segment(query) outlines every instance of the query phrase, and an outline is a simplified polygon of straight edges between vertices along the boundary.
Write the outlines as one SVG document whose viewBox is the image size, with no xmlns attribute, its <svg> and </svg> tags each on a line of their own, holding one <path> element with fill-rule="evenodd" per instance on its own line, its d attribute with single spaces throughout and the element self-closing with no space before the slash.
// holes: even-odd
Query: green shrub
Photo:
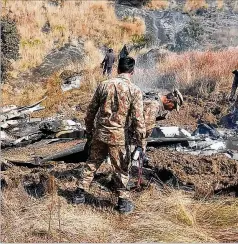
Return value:
<svg viewBox="0 0 238 244">
<path fill-rule="evenodd" d="M 143 35 L 134 34 L 132 37 L 132 43 L 135 48 L 140 49 L 144 48 L 149 42 L 150 40 L 149 41 L 149 36 Z"/>
<path fill-rule="evenodd" d="M 17 29 L 15 21 L 10 18 L 6 16 L 5 16 L 1 18 L 1 80 L 5 80 L 7 77 L 7 72 L 10 70 L 11 66 L 11 60 L 17 60 L 19 57 L 19 47 L 20 37 L 18 32 Z"/>
</svg>

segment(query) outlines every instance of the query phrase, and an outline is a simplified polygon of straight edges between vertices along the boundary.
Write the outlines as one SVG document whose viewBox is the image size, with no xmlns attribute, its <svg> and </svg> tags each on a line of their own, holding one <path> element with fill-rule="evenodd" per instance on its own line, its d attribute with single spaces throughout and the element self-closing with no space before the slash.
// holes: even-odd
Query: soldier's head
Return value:
<svg viewBox="0 0 238 244">
<path fill-rule="evenodd" d="M 133 58 L 126 56 L 128 57 L 121 58 L 119 59 L 118 70 L 118 74 L 124 73 L 128 73 L 132 75 L 134 73 L 135 61 Z"/>
<path fill-rule="evenodd" d="M 174 89 L 174 91 L 164 96 L 162 96 L 161 100 L 162 100 L 165 110 L 171 111 L 175 109 L 178 111 L 179 111 L 180 107 L 183 103 L 183 97 L 181 93 L 180 93 L 178 89 Z"/>
<path fill-rule="evenodd" d="M 238 76 L 238 70 L 233 70 L 232 73 L 236 76 Z"/>
</svg>

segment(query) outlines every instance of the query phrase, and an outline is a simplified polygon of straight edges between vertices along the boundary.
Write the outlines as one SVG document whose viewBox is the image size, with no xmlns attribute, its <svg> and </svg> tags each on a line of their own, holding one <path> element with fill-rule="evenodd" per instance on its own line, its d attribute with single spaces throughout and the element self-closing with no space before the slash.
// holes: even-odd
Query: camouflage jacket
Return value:
<svg viewBox="0 0 238 244">
<path fill-rule="evenodd" d="M 146 131 L 143 113 L 143 98 L 142 93 L 138 87 L 132 83 L 128 74 L 121 74 L 116 78 L 110 79 L 101 83 L 98 87 L 88 108 L 85 120 L 86 128 L 87 133 L 93 133 L 93 137 L 110 145 L 125 145 L 128 140 L 128 129 L 133 125 L 138 146 L 145 147 L 145 137 Z"/>
<path fill-rule="evenodd" d="M 162 102 L 160 98 L 157 94 L 149 93 L 148 93 L 144 95 L 144 100 L 143 104 L 144 108 L 144 115 L 146 127 L 146 136 L 147 138 L 150 134 L 152 130 L 156 125 L 156 120 L 160 120 L 165 119 L 168 112 L 168 111 L 165 110 Z"/>
</svg>

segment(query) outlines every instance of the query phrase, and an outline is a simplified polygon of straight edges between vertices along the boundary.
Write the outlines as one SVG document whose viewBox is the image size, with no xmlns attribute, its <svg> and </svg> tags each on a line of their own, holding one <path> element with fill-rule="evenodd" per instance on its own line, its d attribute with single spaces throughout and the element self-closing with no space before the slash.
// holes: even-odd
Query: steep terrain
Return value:
<svg viewBox="0 0 238 244">
<path fill-rule="evenodd" d="M 172 4 L 173 1 L 167 1 L 168 5 L 164 10 L 158 9 L 138 8 L 141 4 L 130 3 L 134 1 L 118 1 L 119 4 L 115 6 L 117 15 L 121 18 L 125 18 L 127 16 L 140 16 L 145 20 L 146 28 L 146 35 L 148 39 L 149 46 L 166 45 L 170 50 L 181 51 L 195 49 L 216 48 L 216 49 L 238 45 L 238 38 L 236 30 L 238 26 L 238 12 L 235 5 L 233 7 L 229 4 L 219 9 L 215 4 L 199 5 L 190 12 L 189 1 L 186 4 L 185 1 L 177 1 L 177 4 Z M 211 1 L 213 4 L 215 1 Z"/>
<path fill-rule="evenodd" d="M 132 49 L 130 55 L 136 58 L 136 68 L 133 80 L 143 91 L 156 90 L 163 94 L 177 85 L 185 96 L 185 102 L 179 113 L 172 111 L 167 120 L 159 122 L 160 125 L 174 125 L 193 131 L 197 126 L 197 121 L 219 125 L 220 119 L 229 113 L 232 105 L 227 99 L 233 78 L 231 71 L 238 68 L 238 31 L 238 20 L 237 1 L 207 0 L 160 0 L 75 1 L 51 0 L 49 1 L 5 1 L 3 7 L 3 15 L 7 14 L 15 18 L 20 36 L 20 60 L 12 61 L 13 69 L 9 73 L 10 78 L 2 86 L 2 104 L 27 105 L 48 96 L 43 103 L 45 109 L 32 115 L 43 118 L 58 115 L 66 119 L 76 118 L 82 123 L 86 112 L 87 106 L 98 83 L 104 79 L 100 65 L 107 48 L 112 47 L 117 55 L 125 43 Z M 165 184 L 152 179 L 149 186 L 138 192 L 134 190 L 131 194 L 136 206 L 135 212 L 129 216 L 119 216 L 113 208 L 115 200 L 108 188 L 110 184 L 103 187 L 94 182 L 90 192 L 100 198 L 95 199 L 89 194 L 86 206 L 72 205 L 72 198 L 80 176 L 83 163 L 74 163 L 83 159 L 74 158 L 73 162 L 50 162 L 40 167 L 25 165 L 17 166 L 5 161 L 1 162 L 2 217 L 1 226 L 1 242 L 8 242 L 198 242 L 238 242 L 237 162 L 221 155 L 205 157 L 176 152 L 164 147 L 148 151 L 150 166 L 157 169 L 157 173 Z M 39 146 L 39 142 L 37 149 L 34 145 L 2 151 L 2 156 L 13 161 L 22 161 L 31 159 L 33 155 L 43 156 L 66 149 L 66 143 Z M 78 74 L 82 80 L 79 88 L 63 92 L 61 87 L 65 74 Z M 108 183 L 110 179 L 110 166 L 99 170 L 98 181 L 102 183 Z M 67 145 L 75 145 L 77 141 L 67 142 Z M 151 180 L 147 178 L 143 183 L 147 184 Z M 113 76 L 117 75 L 115 65 Z"/>
</svg>

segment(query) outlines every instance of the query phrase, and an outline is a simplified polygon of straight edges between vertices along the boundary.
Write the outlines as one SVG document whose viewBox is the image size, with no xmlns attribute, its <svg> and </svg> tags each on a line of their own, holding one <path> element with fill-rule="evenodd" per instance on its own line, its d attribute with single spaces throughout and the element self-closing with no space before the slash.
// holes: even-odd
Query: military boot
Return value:
<svg viewBox="0 0 238 244">
<path fill-rule="evenodd" d="M 85 203 L 85 193 L 83 189 L 79 188 L 77 188 L 73 197 L 73 203 L 76 204 L 81 204 Z"/>
<path fill-rule="evenodd" d="M 133 212 L 134 208 L 134 204 L 130 201 L 127 199 L 119 197 L 118 200 L 117 211 L 118 209 L 119 213 L 124 214 L 128 214 L 132 212 Z"/>
</svg>

